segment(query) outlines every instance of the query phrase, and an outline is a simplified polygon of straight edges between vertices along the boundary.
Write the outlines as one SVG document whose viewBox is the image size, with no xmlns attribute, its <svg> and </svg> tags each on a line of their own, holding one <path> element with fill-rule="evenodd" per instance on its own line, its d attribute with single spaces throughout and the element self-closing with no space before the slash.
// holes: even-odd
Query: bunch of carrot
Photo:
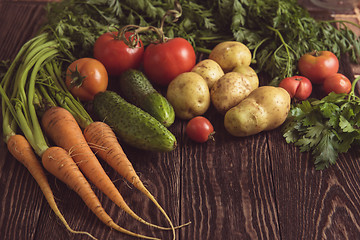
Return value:
<svg viewBox="0 0 360 240">
<path fill-rule="evenodd" d="M 104 223 L 117 231 L 137 237 L 148 239 L 158 239 L 132 232 L 117 225 L 105 211 L 86 178 L 87 178 L 117 205 L 133 217 L 144 224 L 164 230 L 171 230 L 175 239 L 175 228 L 164 210 L 143 184 L 125 154 L 111 128 L 103 122 L 94 122 L 81 104 L 67 90 L 62 80 L 62 65 L 66 59 L 73 60 L 70 52 L 64 51 L 58 41 L 49 39 L 49 33 L 45 32 L 27 42 L 19 52 L 1 81 L 0 91 L 2 98 L 3 134 L 9 150 L 17 160 L 24 164 L 37 181 L 51 208 L 70 232 L 75 233 L 87 234 L 90 238 L 94 238 L 90 233 L 72 230 L 57 207 L 43 168 L 62 181 L 78 194 L 93 213 Z M 94 152 L 95 152 L 120 174 L 151 199 L 168 221 L 170 227 L 163 227 L 147 222 L 133 212 L 103 169 Z M 47 138 L 51 139 L 55 146 L 51 146 Z M 41 163 L 37 158 L 41 158 Z"/>
</svg>

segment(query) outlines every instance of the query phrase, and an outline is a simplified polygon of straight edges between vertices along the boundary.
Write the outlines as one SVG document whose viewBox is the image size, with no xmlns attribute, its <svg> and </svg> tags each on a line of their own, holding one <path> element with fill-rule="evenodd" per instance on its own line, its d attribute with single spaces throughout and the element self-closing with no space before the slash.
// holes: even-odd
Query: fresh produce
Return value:
<svg viewBox="0 0 360 240">
<path fill-rule="evenodd" d="M 73 160 L 69 154 L 69 152 L 59 147 L 51 147 L 47 152 L 46 150 L 42 158 L 42 162 L 47 171 L 65 183 L 80 196 L 85 203 L 94 214 L 104 223 L 111 228 L 129 235 L 146 239 L 158 239 L 137 234 L 127 230 L 117 225 L 112 219 L 106 212 L 102 206 L 98 198 L 93 191 L 90 185 L 84 176 L 79 169 L 77 165 Z"/>
<path fill-rule="evenodd" d="M 300 74 L 308 78 L 313 84 L 322 84 L 325 78 L 338 72 L 339 68 L 339 63 L 338 59 L 335 54 L 329 51 L 312 51 L 314 52 L 307 53 L 300 57 L 298 64 L 298 67 Z"/>
<path fill-rule="evenodd" d="M 71 63 L 67 69 L 66 76 L 66 85 L 67 87 L 73 95 L 83 101 L 91 101 L 98 92 L 106 91 L 108 84 L 108 75 L 106 70 L 103 64 L 96 59 L 88 58 L 81 58 Z"/>
<path fill-rule="evenodd" d="M 123 72 L 129 69 L 135 69 L 139 68 L 141 63 L 144 51 L 144 46 L 138 34 L 132 32 L 126 31 L 127 27 L 116 32 L 107 32 L 103 34 L 95 41 L 93 53 L 95 58 L 103 63 L 109 75 L 114 76 L 119 76 Z"/>
<path fill-rule="evenodd" d="M 224 75 L 224 73 L 222 69 L 218 63 L 213 60 L 209 59 L 204 59 L 199 62 L 195 65 L 191 71 L 197 73 L 204 78 L 208 85 L 209 89 L 211 89 L 211 88 L 218 79 Z"/>
<path fill-rule="evenodd" d="M 166 86 L 177 76 L 182 73 L 190 71 L 194 66 L 196 62 L 196 55 L 192 45 L 184 38 L 174 38 L 172 39 L 166 40 L 163 42 L 156 43 L 152 43 L 146 47 L 144 54 L 143 67 L 146 75 L 150 80 L 154 84 L 162 86 Z"/>
<path fill-rule="evenodd" d="M 77 101 L 67 89 L 65 83 L 62 78 L 62 69 L 61 65 L 69 52 L 61 52 L 64 50 L 56 41 L 51 40 L 51 36 L 46 32 L 33 38 L 23 46 L 8 69 L 1 82 L 0 92 L 2 96 L 2 111 L 5 120 L 3 126 L 4 134 L 7 138 L 15 132 L 16 124 L 38 156 L 44 161 L 42 164 L 47 166 L 49 173 L 55 169 L 62 171 L 59 166 L 52 168 L 46 163 L 49 159 L 54 164 L 59 163 L 63 160 L 64 154 L 58 154 L 59 151 L 66 153 L 69 161 L 72 161 L 72 170 L 80 172 L 69 153 L 73 154 L 79 149 L 89 147 L 87 142 L 82 141 L 84 137 L 80 137 L 82 134 L 79 125 L 84 128 L 93 122 L 91 118 L 79 101 Z M 58 140 L 63 144 L 70 144 L 71 141 L 67 142 L 64 138 L 75 139 L 80 145 L 67 146 L 67 150 L 54 146 L 49 145 L 45 138 L 43 130 L 40 125 L 39 117 L 46 122 L 46 117 L 51 117 L 49 125 L 56 128 L 48 131 L 46 124 L 44 128 L 49 135 L 49 137 L 53 139 L 52 143 Z M 150 238 L 140 234 L 132 233 L 116 225 L 112 224 L 108 217 L 104 223 L 121 232 L 142 238 Z M 77 133 L 68 130 L 68 125 L 70 122 L 78 128 Z M 174 234 L 174 228 L 171 223 L 171 228 L 161 227 L 150 223 L 150 225 L 165 230 L 171 230 Z M 54 209 L 55 213 L 59 214 L 54 206 L 50 195 L 49 202 L 50 206 Z M 49 113 L 55 109 L 62 109 L 59 115 L 57 111 Z M 85 167 L 88 161 L 83 161 L 80 165 Z M 100 210 L 98 204 L 96 209 L 90 209 L 95 211 Z M 70 120 L 64 124 L 63 119 Z M 90 156 L 90 152 L 86 155 L 86 159 Z M 61 120 L 53 119 L 60 116 Z M 96 168 L 91 170 L 102 171 Z M 49 193 L 44 192 L 47 198 Z M 92 194 L 96 196 L 92 191 L 87 194 Z M 59 176 L 55 171 L 54 175 Z M 50 132 L 54 134 L 50 137 Z M 99 144 L 97 147 L 102 148 Z M 75 138 L 79 135 L 79 139 Z M 63 179 L 64 175 L 59 179 Z M 104 221 L 104 217 L 100 220 Z"/>
<path fill-rule="evenodd" d="M 302 76 L 291 76 L 293 77 L 288 77 L 284 79 L 280 82 L 279 87 L 281 87 L 288 91 L 288 94 L 289 92 L 291 98 L 295 98 L 301 101 L 305 100 L 311 95 L 312 91 L 312 85 L 311 81 L 307 78 Z"/>
<path fill-rule="evenodd" d="M 228 72 L 215 83 L 211 89 L 210 93 L 211 101 L 216 109 L 219 113 L 224 114 L 231 108 L 238 104 L 249 95 L 252 91 L 258 87 L 259 83 L 257 78 L 249 78 L 245 75 L 238 72 Z"/>
<path fill-rule="evenodd" d="M 125 201 L 122 196 L 106 173 L 95 155 L 88 144 L 78 124 L 73 116 L 66 109 L 59 107 L 52 107 L 46 111 L 42 117 L 42 126 L 47 136 L 58 146 L 64 149 L 70 153 L 74 161 L 86 177 L 100 190 L 107 196 L 117 205 L 126 212 L 139 221 L 150 226 L 155 226 L 144 220 L 132 211 Z"/>
<path fill-rule="evenodd" d="M 231 135 L 238 136 L 247 136 L 259 133 L 260 132 L 274 129 L 283 124 L 287 117 L 290 108 L 291 100 L 290 96 L 286 90 L 280 87 L 266 86 L 261 86 L 250 93 L 248 97 L 243 100 L 237 105 L 226 112 L 224 119 L 224 124 L 226 129 Z"/>
<path fill-rule="evenodd" d="M 166 127 L 168 127 L 172 125 L 175 119 L 175 114 L 174 110 L 172 106 L 164 96 L 156 90 L 145 75 L 141 71 L 133 69 L 129 69 L 121 74 L 118 83 L 120 90 L 120 95 L 127 101 L 147 112 L 161 123 Z"/>
<path fill-rule="evenodd" d="M 212 49 L 210 53 L 209 58 L 217 62 L 221 67 L 225 73 L 232 71 L 235 67 L 243 65 L 249 66 L 251 62 L 252 56 L 250 51 L 248 47 L 242 43 L 237 41 L 225 41 L 218 44 Z"/>
<path fill-rule="evenodd" d="M 106 91 L 96 95 L 93 102 L 93 107 L 95 115 L 114 129 L 115 133 L 119 136 L 120 140 L 130 145 L 140 149 L 154 151 L 166 152 L 174 150 L 177 145 L 176 137 L 163 125 L 149 114 L 134 105 L 127 102 L 118 94 L 112 91 Z"/>
<path fill-rule="evenodd" d="M 174 109 L 176 117 L 183 119 L 190 119 L 196 116 L 204 114 L 208 109 L 210 105 L 210 92 L 207 84 L 205 80 L 198 74 L 194 72 L 186 72 L 177 76 L 169 85 L 167 89 L 166 97 Z"/>
<path fill-rule="evenodd" d="M 3 136 L 9 151 L 13 156 L 27 168 L 38 184 L 50 207 L 66 228 L 71 233 L 85 234 L 94 239 L 96 239 L 89 233 L 80 231 L 76 231 L 71 228 L 62 214 L 59 210 L 50 186 L 44 171 L 36 155 L 41 156 L 49 147 L 45 140 L 38 121 L 36 115 L 33 98 L 35 94 L 34 88 L 36 75 L 39 71 L 42 65 L 58 53 L 56 42 L 52 41 L 45 43 L 46 33 L 35 37 L 22 46 L 15 58 L 2 78 L 0 86 Z M 22 64 L 19 68 L 15 67 L 21 62 Z M 48 70 L 51 68 L 46 64 Z M 25 111 L 27 114 L 27 119 L 25 116 Z M 30 53 L 31 58 L 27 57 Z M 24 136 L 19 133 L 23 132 Z"/>
<path fill-rule="evenodd" d="M 69 232 L 76 234 L 84 234 L 88 236 L 93 239 L 97 239 L 87 232 L 77 231 L 73 230 L 68 224 L 66 220 L 58 208 L 52 191 L 43 168 L 40 162 L 34 152 L 31 146 L 25 137 L 21 135 L 13 133 L 6 142 L 7 142 L 8 149 L 12 156 L 24 165 L 35 179 L 44 195 L 49 205 L 56 215 L 62 222 Z M 55 156 L 54 160 L 59 158 Z"/>
<path fill-rule="evenodd" d="M 174 227 L 171 221 L 165 211 L 160 205 L 154 197 L 144 185 L 137 174 L 131 163 L 124 152 L 122 148 L 119 144 L 116 136 L 112 129 L 108 125 L 103 122 L 94 122 L 87 126 L 84 130 L 84 135 L 87 141 L 94 151 L 114 169 L 129 182 L 148 197 L 158 208 L 161 211 L 168 221 L 174 234 Z M 159 229 L 168 229 L 163 227 Z M 187 225 L 185 224 L 179 227 Z M 101 146 L 100 148 L 96 146 Z"/>
<path fill-rule="evenodd" d="M 210 121 L 206 118 L 202 116 L 198 116 L 193 118 L 187 123 L 186 128 L 186 133 L 189 138 L 196 142 L 201 143 L 207 142 L 210 139 L 214 140 L 214 136 L 215 132 L 213 126 Z"/>
<path fill-rule="evenodd" d="M 310 152 L 313 156 L 316 169 L 321 170 L 326 168 L 336 163 L 339 153 L 345 153 L 353 146 L 359 144 L 360 136 L 360 99 L 355 93 L 355 87 L 360 78 L 360 76 L 353 81 L 351 90 L 349 94 L 342 93 L 338 94 L 333 92 L 319 100 L 313 98 L 296 104 L 292 106 L 291 110 L 282 130 L 283 135 L 288 143 L 292 143 L 299 147 L 302 152 Z"/>
<path fill-rule="evenodd" d="M 254 69 L 269 76 L 269 84 L 276 85 L 284 78 L 296 75 L 298 70 L 296 66 L 299 58 L 306 53 L 316 50 L 328 49 L 338 57 L 342 54 L 348 53 L 352 61 L 356 62 L 360 54 L 360 39 L 346 24 L 358 25 L 347 21 L 325 20 L 319 21 L 310 16 L 307 10 L 301 7 L 296 0 L 280 0 L 228 1 L 197 0 L 195 1 L 180 1 L 185 13 L 175 22 L 167 21 L 163 28 L 164 35 L 170 38 L 181 37 L 187 39 L 197 51 L 209 53 L 213 47 L 221 41 L 234 40 L 244 43 L 253 53 Z M 60 38 L 67 40 L 64 45 L 73 52 L 76 58 L 83 57 L 92 52 L 94 42 L 101 33 L 130 24 L 138 24 L 142 26 L 160 25 L 167 10 L 173 8 L 174 1 L 164 2 L 160 4 L 152 0 L 122 2 L 104 1 L 93 1 L 79 2 L 72 0 L 63 0 L 63 1 L 51 3 L 48 9 L 48 24 Z M 149 42 L 144 42 L 145 46 Z"/>
<path fill-rule="evenodd" d="M 352 84 L 351 85 L 351 81 L 344 75 L 340 73 L 336 73 L 334 74 L 329 76 L 324 79 L 323 86 L 324 91 L 328 94 L 331 92 L 340 93 L 350 93 Z"/>
<path fill-rule="evenodd" d="M 236 67 L 231 71 L 233 72 L 237 72 L 243 74 L 250 82 L 252 86 L 252 88 L 257 88 L 259 85 L 259 79 L 257 74 L 254 69 L 250 66 L 245 65 L 241 65 Z"/>
</svg>

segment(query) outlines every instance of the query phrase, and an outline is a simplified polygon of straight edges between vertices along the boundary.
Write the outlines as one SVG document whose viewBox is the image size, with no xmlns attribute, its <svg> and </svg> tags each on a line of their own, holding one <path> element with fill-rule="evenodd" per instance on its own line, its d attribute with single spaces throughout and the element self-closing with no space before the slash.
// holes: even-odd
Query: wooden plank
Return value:
<svg viewBox="0 0 360 240">
<path fill-rule="evenodd" d="M 273 178 L 280 229 L 282 239 L 357 239 L 360 234 L 360 204 L 359 200 L 360 184 L 360 162 L 358 149 L 354 148 L 345 154 L 340 154 L 336 164 L 327 169 L 320 171 L 315 170 L 311 153 L 301 153 L 299 149 L 292 144 L 287 144 L 282 136 L 280 131 L 276 131 L 268 134 L 270 154 Z M 340 67 L 340 72 L 351 77 L 352 71 L 349 62 L 344 57 Z"/>
<path fill-rule="evenodd" d="M 170 129 L 178 138 L 179 147 L 171 153 L 149 153 L 124 145 L 125 151 L 146 184 L 176 224 L 192 221 L 191 225 L 177 231 L 177 239 L 354 239 L 360 234 L 359 177 L 359 158 L 355 150 L 341 156 L 336 166 L 322 172 L 314 170 L 310 154 L 300 153 L 299 149 L 286 143 L 278 130 L 268 132 L 245 138 L 236 138 L 229 135 L 223 127 L 223 118 L 213 108 L 205 115 L 212 120 L 216 131 L 216 141 L 203 144 L 196 144 L 187 138 L 184 131 L 186 122 L 178 120 Z M 9 155 L 3 142 L 0 142 L 0 237 L 5 240 L 20 239 L 38 240 L 53 239 L 89 239 L 77 235 L 69 234 L 48 206 L 35 182 L 25 168 Z M 25 41 L 31 38 L 42 24 L 40 20 L 43 15 L 42 4 L 28 4 L 24 2 L 0 2 L 0 11 L 8 21 L 0 21 L 0 47 L 1 59 L 12 58 Z M 59 181 L 49 174 L 49 179 L 61 211 L 74 229 L 88 231 L 102 239 L 135 239 L 111 230 L 99 221 L 84 205 L 80 198 Z M 130 186 L 106 164 L 102 162 L 104 168 L 135 212 L 151 222 L 166 225 L 166 221 L 149 200 Z M 171 237 L 170 232 L 151 229 L 135 221 L 114 205 L 101 193 L 94 188 L 105 208 L 118 224 L 133 231 L 166 239 Z M 342 70 L 349 71 L 344 64 Z"/>
<path fill-rule="evenodd" d="M 360 234 L 360 209 L 359 198 L 360 184 L 359 186 L 360 163 L 357 152 L 353 151 L 347 154 L 341 155 L 336 164 L 330 168 L 322 171 L 315 171 L 310 154 L 306 153 L 301 153 L 297 147 L 284 145 L 281 134 L 271 134 L 270 141 L 271 156 L 273 169 L 273 175 L 275 187 L 276 205 L 278 208 L 280 232 L 283 239 L 357 239 Z"/>
<path fill-rule="evenodd" d="M 0 210 L 0 235 L 2 239 L 34 239 L 39 218 L 44 201 L 42 194 L 38 186 L 32 177 L 24 167 L 14 159 L 7 151 L 5 143 L 1 140 L 0 169 L 0 199 L 1 205 Z M 15 4 L 1 1 L 0 6 L 1 17 L 7 21 L 0 21 L 0 44 L 1 60 L 12 59 L 23 44 L 26 41 L 35 33 L 39 27 L 39 20 L 44 15 L 43 5 L 33 4 Z"/>
<path fill-rule="evenodd" d="M 280 239 L 275 198 L 272 179 L 272 173 L 266 135 L 260 134 L 245 138 L 232 137 L 225 129 L 223 125 L 223 116 L 211 109 L 205 114 L 213 123 L 216 133 L 216 141 L 205 144 L 195 144 L 191 140 L 185 139 L 183 154 L 182 173 L 182 198 L 181 205 L 182 219 L 194 221 L 192 225 L 181 231 L 181 239 Z"/>
</svg>

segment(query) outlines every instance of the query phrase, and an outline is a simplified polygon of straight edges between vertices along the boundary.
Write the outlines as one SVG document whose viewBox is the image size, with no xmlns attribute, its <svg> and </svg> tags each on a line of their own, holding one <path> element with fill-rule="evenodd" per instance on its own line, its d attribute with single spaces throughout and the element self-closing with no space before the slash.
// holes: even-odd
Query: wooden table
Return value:
<svg viewBox="0 0 360 240">
<path fill-rule="evenodd" d="M 203 144 L 197 144 L 188 139 L 184 132 L 186 122 L 178 120 L 170 129 L 178 139 L 178 148 L 170 153 L 153 153 L 140 151 L 128 146 L 123 146 L 126 153 L 143 180 L 167 212 L 176 225 L 190 221 L 191 225 L 176 231 L 177 239 L 188 240 L 198 240 L 279 239 L 289 240 L 312 239 L 360 239 L 360 154 L 354 149 L 340 156 L 336 165 L 322 171 L 315 171 L 310 153 L 301 153 L 297 147 L 287 144 L 278 129 L 244 138 L 231 137 L 225 130 L 222 117 L 211 108 L 205 115 L 213 122 L 216 132 L 216 141 Z M 90 239 L 83 236 L 70 234 L 50 209 L 35 181 L 25 168 L 8 153 L 5 143 L 0 141 L 0 240 L 45 240 Z M 30 39 L 41 26 L 41 20 L 44 15 L 43 7 L 45 3 L 40 1 L 0 1 L 0 59 L 12 59 L 24 42 Z M 73 229 L 89 232 L 99 239 L 135 239 L 110 229 L 100 222 L 73 191 L 49 174 L 48 177 L 60 209 Z M 125 181 L 102 161 L 104 168 L 121 192 L 132 209 L 142 217 L 154 223 L 166 225 L 166 221 L 152 203 L 136 190 L 131 188 Z M 165 239 L 171 239 L 171 232 L 152 229 L 135 221 L 118 208 L 105 196 L 94 188 L 94 190 L 107 211 L 119 225 L 136 232 Z M 348 64 L 343 63 L 341 69 L 348 75 L 353 74 Z"/>
</svg>

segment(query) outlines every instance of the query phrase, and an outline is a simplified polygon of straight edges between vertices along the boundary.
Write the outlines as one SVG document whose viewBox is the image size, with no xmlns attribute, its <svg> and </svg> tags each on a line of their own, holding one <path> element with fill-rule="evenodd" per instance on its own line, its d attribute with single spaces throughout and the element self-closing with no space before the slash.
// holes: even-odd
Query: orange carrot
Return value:
<svg viewBox="0 0 360 240">
<path fill-rule="evenodd" d="M 137 174 L 132 164 L 127 157 L 118 141 L 116 136 L 110 126 L 103 122 L 96 121 L 90 124 L 84 129 L 84 134 L 85 138 L 95 153 L 97 154 L 114 169 L 122 176 L 131 183 L 139 190 L 143 193 L 155 204 L 165 217 L 169 223 L 173 231 L 175 229 L 170 219 L 164 210 L 153 196 L 144 185 Z"/>
<path fill-rule="evenodd" d="M 116 224 L 108 214 L 106 213 L 99 200 L 93 191 L 89 183 L 80 170 L 77 165 L 71 157 L 66 150 L 60 147 L 55 146 L 47 149 L 44 153 L 42 157 L 42 162 L 46 170 L 52 174 L 66 184 L 79 195 L 92 212 L 104 223 L 108 226 L 120 232 L 136 237 L 147 239 L 157 239 L 159 238 L 150 237 L 135 233 L 125 229 Z"/>
<path fill-rule="evenodd" d="M 27 140 L 23 135 L 16 134 L 9 137 L 7 141 L 7 146 L 9 151 L 13 156 L 16 159 L 24 165 L 28 170 L 34 178 L 38 184 L 51 208 L 57 216 L 65 226 L 71 233 L 80 234 L 85 234 L 94 239 L 97 239 L 90 234 L 91 233 L 80 231 L 76 231 L 71 228 L 62 214 L 59 209 L 55 201 L 54 196 L 49 184 L 42 166 L 41 165 L 39 160 L 35 154 L 31 146 Z"/>
<path fill-rule="evenodd" d="M 113 201 L 117 205 L 134 218 L 143 223 L 150 226 L 162 229 L 162 227 L 152 224 L 144 220 L 131 210 L 113 183 L 105 172 L 97 158 L 90 148 L 78 124 L 72 114 L 64 108 L 58 107 L 51 107 L 46 111 L 42 117 L 42 123 L 45 133 L 54 141 L 56 145 L 63 148 L 68 151 L 83 173 L 93 184 Z"/>
</svg>

